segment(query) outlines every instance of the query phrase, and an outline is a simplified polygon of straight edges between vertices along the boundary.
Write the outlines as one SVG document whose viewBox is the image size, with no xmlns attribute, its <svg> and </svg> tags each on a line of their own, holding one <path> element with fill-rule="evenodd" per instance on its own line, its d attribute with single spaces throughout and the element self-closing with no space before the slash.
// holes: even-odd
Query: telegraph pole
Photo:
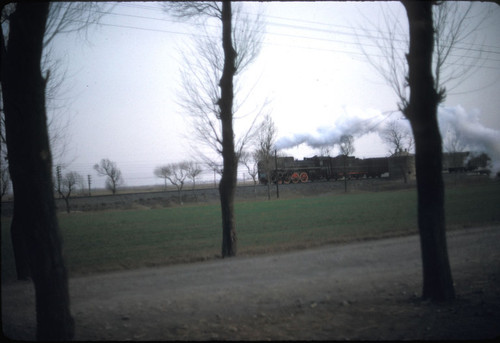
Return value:
<svg viewBox="0 0 500 343">
<path fill-rule="evenodd" d="M 59 165 L 56 166 L 57 184 L 57 189 L 59 198 L 63 197 L 62 196 L 61 189 L 61 182 L 62 178 L 61 171 L 61 166 Z"/>
<path fill-rule="evenodd" d="M 276 183 L 276 187 L 277 199 L 279 199 L 279 189 L 278 180 L 277 163 L 277 151 L 275 148 L 275 169 Z"/>
<path fill-rule="evenodd" d="M 92 175 L 88 174 L 88 195 L 91 196 L 91 176 Z"/>
</svg>

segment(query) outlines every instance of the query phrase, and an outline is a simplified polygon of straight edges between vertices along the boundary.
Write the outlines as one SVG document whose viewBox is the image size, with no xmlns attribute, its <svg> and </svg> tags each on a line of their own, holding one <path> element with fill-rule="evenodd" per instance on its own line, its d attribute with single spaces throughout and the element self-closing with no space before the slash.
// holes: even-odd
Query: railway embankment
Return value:
<svg viewBox="0 0 500 343">
<path fill-rule="evenodd" d="M 171 207 L 180 205 L 179 194 L 176 190 L 167 190 L 169 191 L 141 192 L 125 193 L 125 191 L 112 195 L 75 196 L 69 199 L 71 211 L 92 211 Z M 290 184 L 271 185 L 269 190 L 271 199 L 276 199 L 279 192 L 280 198 L 288 198 L 337 193 L 344 193 L 345 185 L 343 180 L 336 181 L 324 181 Z M 353 179 L 347 181 L 347 192 L 375 192 L 414 188 L 416 184 L 415 180 L 411 180 L 406 183 L 401 180 L 392 180 L 388 178 L 376 178 L 372 179 Z M 219 201 L 218 188 L 183 189 L 182 194 L 182 204 L 211 203 Z M 266 200 L 268 196 L 268 187 L 264 185 L 247 185 L 236 187 L 236 201 L 259 200 Z M 442 174 L 446 184 L 451 186 L 455 185 L 489 181 L 490 179 L 483 175 L 464 175 Z M 2 201 L 1 206 L 1 215 L 10 216 L 13 212 L 13 201 Z M 66 211 L 66 205 L 63 198 L 56 198 L 56 205 L 59 211 Z"/>
</svg>

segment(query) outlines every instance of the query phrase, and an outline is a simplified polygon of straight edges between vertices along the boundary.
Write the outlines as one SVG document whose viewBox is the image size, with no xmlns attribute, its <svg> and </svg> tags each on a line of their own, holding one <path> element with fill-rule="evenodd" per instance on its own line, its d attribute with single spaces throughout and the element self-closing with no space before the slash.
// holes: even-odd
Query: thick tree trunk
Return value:
<svg viewBox="0 0 500 343">
<path fill-rule="evenodd" d="M 444 195 L 444 185 L 442 177 L 442 143 L 437 120 L 437 108 L 439 97 L 435 89 L 432 73 L 433 29 L 431 2 L 403 2 L 408 15 L 410 34 L 410 50 L 408 55 L 409 73 L 409 83 L 411 92 L 409 105 L 405 114 L 410 121 L 414 135 L 416 151 L 416 166 L 418 201 L 418 222 L 421 245 L 423 268 L 423 298 L 435 301 L 444 301 L 453 299 L 455 295 L 449 262 L 447 248 L 445 228 Z"/>
<path fill-rule="evenodd" d="M 67 340 L 72 338 L 74 333 L 74 323 L 70 313 L 67 275 L 62 256 L 61 241 L 55 207 L 52 178 L 52 165 L 47 128 L 45 106 L 45 81 L 41 75 L 40 64 L 43 47 L 43 39 L 48 12 L 49 4 L 40 2 L 26 3 L 20 2 L 10 19 L 10 26 L 8 46 L 2 68 L 2 89 L 4 97 L 7 145 L 10 171 L 13 184 L 16 227 L 20 228 L 24 239 L 36 295 L 37 340 Z"/>
<path fill-rule="evenodd" d="M 234 214 L 234 197 L 236 185 L 237 165 L 237 157 L 234 150 L 233 112 L 233 78 L 236 72 L 235 65 L 236 54 L 232 42 L 232 25 L 231 2 L 225 0 L 222 5 L 222 41 L 224 53 L 224 67 L 220 82 L 221 96 L 219 103 L 222 128 L 222 146 L 223 168 L 222 175 L 219 186 L 222 220 L 223 235 L 222 244 L 222 257 L 228 257 L 235 256 L 237 251 L 237 241 Z"/>
</svg>

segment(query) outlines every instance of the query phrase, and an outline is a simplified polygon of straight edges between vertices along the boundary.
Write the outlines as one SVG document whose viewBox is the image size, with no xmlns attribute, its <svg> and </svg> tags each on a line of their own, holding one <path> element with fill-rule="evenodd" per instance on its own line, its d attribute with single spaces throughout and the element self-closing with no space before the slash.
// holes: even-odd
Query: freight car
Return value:
<svg viewBox="0 0 500 343">
<path fill-rule="evenodd" d="M 268 166 L 262 161 L 258 163 L 258 172 L 259 182 L 266 185 L 270 180 L 274 183 L 293 183 L 326 180 L 337 180 L 346 177 L 349 179 L 354 179 L 372 177 L 379 177 L 388 172 L 388 158 L 376 158 L 360 159 L 352 156 L 346 157 L 341 155 L 336 157 L 316 156 L 300 160 L 296 160 L 292 157 L 280 157 L 271 160 Z"/>
</svg>

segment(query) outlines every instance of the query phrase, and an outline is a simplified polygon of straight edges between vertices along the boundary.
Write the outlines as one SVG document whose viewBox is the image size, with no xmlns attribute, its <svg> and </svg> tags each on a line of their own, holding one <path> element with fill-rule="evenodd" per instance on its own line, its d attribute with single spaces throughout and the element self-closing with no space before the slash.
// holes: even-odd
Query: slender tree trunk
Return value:
<svg viewBox="0 0 500 343">
<path fill-rule="evenodd" d="M 222 220 L 223 235 L 222 244 L 222 257 L 228 257 L 235 256 L 237 251 L 237 241 L 234 214 L 234 199 L 236 184 L 237 162 L 237 157 L 234 150 L 233 109 L 233 78 L 236 71 L 235 66 L 236 53 L 232 43 L 232 23 L 231 2 L 225 0 L 222 4 L 222 41 L 224 53 L 224 67 L 220 82 L 221 96 L 219 103 L 222 128 L 222 146 L 223 168 L 222 175 L 219 186 Z"/>
<path fill-rule="evenodd" d="M 423 298 L 438 302 L 453 299 L 455 295 L 447 250 L 445 227 L 444 196 L 444 186 L 442 176 L 442 163 L 441 138 L 438 126 L 437 117 L 438 94 L 435 89 L 432 73 L 433 29 L 431 2 L 403 2 L 408 15 L 410 34 L 410 50 L 407 56 L 409 67 L 409 84 L 411 92 L 409 105 L 405 114 L 410 121 L 414 135 L 416 151 L 416 166 L 418 201 L 418 222 L 421 245 L 423 268 Z"/>
<path fill-rule="evenodd" d="M 66 206 L 66 210 L 68 214 L 70 213 L 70 209 L 69 196 L 63 196 Z"/>
<path fill-rule="evenodd" d="M 62 247 L 55 207 L 52 176 L 52 163 L 47 128 L 45 102 L 45 88 L 46 80 L 41 76 L 40 64 L 43 47 L 43 39 L 49 6 L 49 2 L 37 2 L 29 3 L 19 2 L 15 11 L 10 19 L 10 26 L 8 47 L 2 60 L 2 89 L 4 97 L 7 145 L 10 170 L 14 192 L 16 230 L 20 228 L 24 240 L 36 294 L 37 340 L 68 340 L 74 336 L 74 323 L 70 313 L 67 274 L 62 255 Z"/>
</svg>

